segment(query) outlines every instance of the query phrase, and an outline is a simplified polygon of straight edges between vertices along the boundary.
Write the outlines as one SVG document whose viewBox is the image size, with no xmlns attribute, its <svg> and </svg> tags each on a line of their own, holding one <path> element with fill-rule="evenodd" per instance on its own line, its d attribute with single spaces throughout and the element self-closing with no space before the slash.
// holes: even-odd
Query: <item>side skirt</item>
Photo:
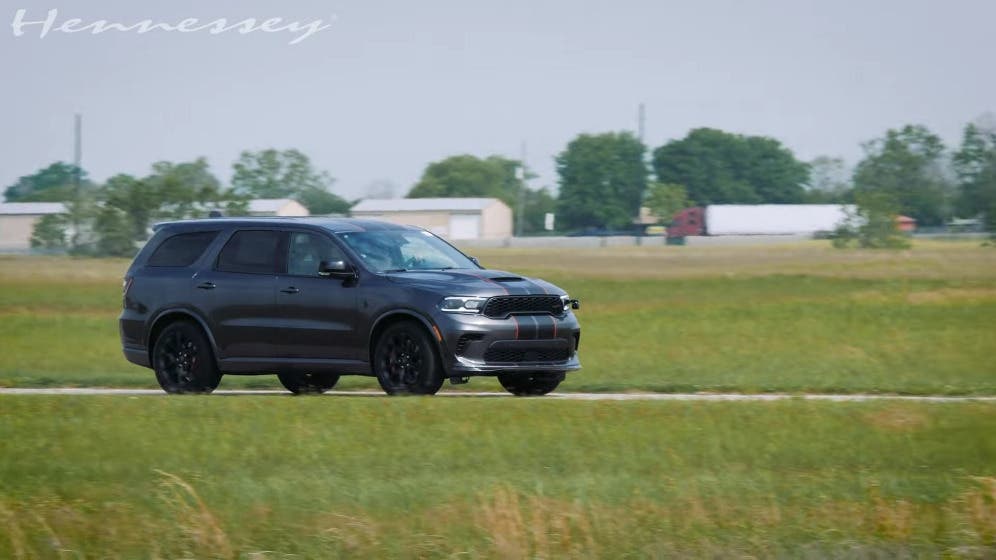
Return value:
<svg viewBox="0 0 996 560">
<path fill-rule="evenodd" d="M 226 358 L 219 361 L 219 367 L 224 374 L 249 375 L 270 374 L 284 372 L 333 373 L 344 375 L 359 375 L 372 376 L 372 371 L 369 362 L 356 360 L 317 359 L 295 358 Z"/>
</svg>

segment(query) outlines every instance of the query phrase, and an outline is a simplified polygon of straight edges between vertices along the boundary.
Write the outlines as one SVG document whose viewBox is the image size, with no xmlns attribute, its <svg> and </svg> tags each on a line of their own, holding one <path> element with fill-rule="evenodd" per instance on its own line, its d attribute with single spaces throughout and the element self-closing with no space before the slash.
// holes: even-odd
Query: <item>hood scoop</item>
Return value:
<svg viewBox="0 0 996 560">
<path fill-rule="evenodd" d="M 505 277 L 497 277 L 488 279 L 495 282 L 516 282 L 523 281 L 523 278 L 519 277 L 511 276 Z"/>
</svg>

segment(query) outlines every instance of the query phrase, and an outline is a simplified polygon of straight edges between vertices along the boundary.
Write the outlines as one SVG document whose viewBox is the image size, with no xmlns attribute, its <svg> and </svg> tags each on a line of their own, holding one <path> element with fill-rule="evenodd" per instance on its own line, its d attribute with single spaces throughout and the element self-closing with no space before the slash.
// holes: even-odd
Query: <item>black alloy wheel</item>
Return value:
<svg viewBox="0 0 996 560">
<path fill-rule="evenodd" d="M 288 372 L 278 374 L 278 378 L 281 384 L 289 391 L 295 394 L 321 394 L 333 388 L 341 377 L 337 374 L 323 373 L 308 373 Z"/>
<path fill-rule="evenodd" d="M 374 353 L 374 372 L 383 390 L 390 395 L 432 395 L 439 391 L 443 383 L 443 379 L 434 347 L 426 331 L 421 325 L 411 321 L 403 321 L 395 324 L 387 328 L 378 339 Z"/>
<path fill-rule="evenodd" d="M 163 390 L 170 394 L 201 393 L 211 393 L 219 384 L 222 376 L 215 362 L 211 346 L 209 342 L 199 326 L 187 321 L 179 321 L 169 325 L 160 333 L 155 342 L 153 352 L 153 366 L 157 380 Z"/>
<path fill-rule="evenodd" d="M 523 373 L 519 374 L 503 374 L 498 376 L 498 380 L 504 389 L 516 396 L 539 396 L 544 395 L 556 389 L 565 378 L 565 374 L 561 373 Z"/>
</svg>

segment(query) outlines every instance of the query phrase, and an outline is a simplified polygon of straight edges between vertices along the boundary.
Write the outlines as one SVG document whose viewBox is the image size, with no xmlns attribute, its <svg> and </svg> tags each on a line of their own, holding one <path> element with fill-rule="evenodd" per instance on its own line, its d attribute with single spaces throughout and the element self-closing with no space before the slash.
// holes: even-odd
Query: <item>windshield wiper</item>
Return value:
<svg viewBox="0 0 996 560">
<path fill-rule="evenodd" d="M 396 268 L 394 269 L 387 269 L 380 272 L 385 273 L 392 273 L 403 272 L 407 272 L 410 270 L 406 268 Z"/>
</svg>

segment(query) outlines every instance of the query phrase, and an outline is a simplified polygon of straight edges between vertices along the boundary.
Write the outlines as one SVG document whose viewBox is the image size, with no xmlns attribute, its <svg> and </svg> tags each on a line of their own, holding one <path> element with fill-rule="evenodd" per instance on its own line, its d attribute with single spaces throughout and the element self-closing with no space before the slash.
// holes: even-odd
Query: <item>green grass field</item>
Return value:
<svg viewBox="0 0 996 560">
<path fill-rule="evenodd" d="M 586 402 L 545 399 L 239 396 L 187 397 L 77 397 L 0 395 L 0 558 L 369 558 L 924 557 L 991 558 L 996 554 L 996 407 L 993 403 L 673 402 Z M 649 390 L 810 391 L 996 394 L 996 250 L 974 244 L 922 244 L 903 252 L 836 251 L 816 243 L 777 247 L 697 248 L 613 248 L 570 251 L 496 249 L 475 252 L 487 266 L 548 278 L 582 299 L 582 369 L 561 390 Z M 151 372 L 125 363 L 119 352 L 116 323 L 124 261 L 0 256 L 0 386 L 155 386 Z M 221 387 L 276 387 L 274 377 L 226 378 Z M 482 378 L 466 387 L 498 391 L 495 381 Z M 369 379 L 351 378 L 344 387 L 375 387 Z"/>
<path fill-rule="evenodd" d="M 996 406 L 989 404 L 836 403 L 796 401 L 761 403 L 571 402 L 536 399 L 456 399 L 361 397 L 84 397 L 0 396 L 0 558 L 211 558 L 454 557 L 535 558 L 758 557 L 992 557 L 996 547 Z"/>
<path fill-rule="evenodd" d="M 771 247 L 639 247 L 574 250 L 473 250 L 487 266 L 547 278 L 582 299 L 582 370 L 562 385 L 562 390 L 889 392 L 911 394 L 996 394 L 996 250 L 973 243 L 920 243 L 911 251 L 838 251 L 821 242 Z M 121 260 L 75 260 L 66 258 L 0 257 L 0 386 L 156 386 L 150 372 L 124 362 L 118 346 L 116 319 L 120 304 L 120 280 L 127 263 Z M 274 377 L 226 378 L 221 387 L 276 387 Z M 368 378 L 345 378 L 342 388 L 376 387 Z M 479 379 L 466 386 L 471 389 L 500 390 L 492 379 Z"/>
</svg>

